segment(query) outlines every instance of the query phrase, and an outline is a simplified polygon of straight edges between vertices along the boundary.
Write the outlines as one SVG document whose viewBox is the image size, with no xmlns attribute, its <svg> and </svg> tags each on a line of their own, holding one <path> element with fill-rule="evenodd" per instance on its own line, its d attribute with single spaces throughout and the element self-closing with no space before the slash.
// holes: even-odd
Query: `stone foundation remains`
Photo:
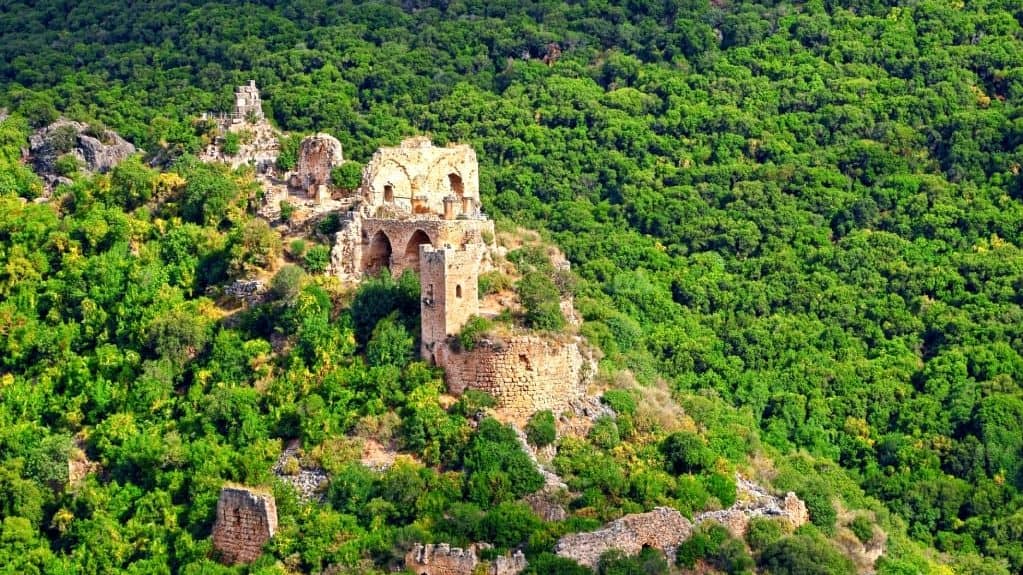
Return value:
<svg viewBox="0 0 1023 575">
<path fill-rule="evenodd" d="M 213 544 L 223 563 L 228 564 L 250 563 L 262 555 L 262 548 L 277 530 L 277 511 L 274 497 L 270 494 L 262 493 L 241 487 L 224 487 L 221 491 L 217 507 L 217 516 L 213 529 Z"/>
<path fill-rule="evenodd" d="M 476 551 L 490 548 L 488 544 L 480 543 L 471 545 L 466 550 L 441 543 L 436 545 L 430 544 L 417 544 L 405 555 L 405 567 L 418 575 L 516 575 L 526 568 L 527 563 L 521 551 L 498 557 L 492 561 L 481 561 Z"/>
</svg>

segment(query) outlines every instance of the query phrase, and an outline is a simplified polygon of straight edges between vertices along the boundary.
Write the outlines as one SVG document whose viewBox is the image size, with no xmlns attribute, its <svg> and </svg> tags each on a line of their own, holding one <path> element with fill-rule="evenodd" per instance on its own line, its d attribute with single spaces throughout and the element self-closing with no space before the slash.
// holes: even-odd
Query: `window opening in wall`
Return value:
<svg viewBox="0 0 1023 575">
<path fill-rule="evenodd" d="M 464 185 L 461 177 L 458 174 L 452 173 L 448 175 L 449 183 L 451 190 L 452 194 L 460 198 L 464 196 Z"/>
<path fill-rule="evenodd" d="M 462 296 L 462 289 L 461 285 L 456 285 L 456 298 L 461 298 Z"/>
<path fill-rule="evenodd" d="M 385 184 L 384 189 L 384 202 L 394 202 L 394 192 L 393 185 L 389 184 Z"/>
</svg>

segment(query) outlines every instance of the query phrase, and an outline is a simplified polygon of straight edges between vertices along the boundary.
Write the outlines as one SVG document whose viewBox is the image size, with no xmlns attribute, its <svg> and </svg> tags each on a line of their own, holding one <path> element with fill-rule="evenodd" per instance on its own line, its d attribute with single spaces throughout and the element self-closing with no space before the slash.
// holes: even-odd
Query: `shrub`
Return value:
<svg viewBox="0 0 1023 575">
<path fill-rule="evenodd" d="M 867 544 L 873 537 L 873 528 L 869 519 L 865 516 L 859 515 L 854 518 L 848 525 L 849 528 L 861 543 Z"/>
<path fill-rule="evenodd" d="M 762 517 L 754 517 L 751 520 L 746 533 L 746 541 L 754 552 L 760 552 L 781 539 L 783 535 L 783 527 L 779 521 Z"/>
<path fill-rule="evenodd" d="M 528 441 L 536 447 L 544 447 L 553 443 L 556 438 L 556 429 L 555 418 L 551 410 L 543 410 L 535 413 L 530 417 L 525 428 L 525 431 Z"/>
<path fill-rule="evenodd" d="M 605 449 L 610 449 L 616 446 L 620 443 L 620 437 L 618 428 L 613 418 L 605 416 L 596 419 L 587 436 L 593 444 Z"/>
<path fill-rule="evenodd" d="M 715 458 L 714 454 L 704 443 L 702 437 L 695 433 L 682 431 L 674 433 L 667 437 L 661 445 L 661 450 L 665 457 L 670 470 L 677 474 L 686 473 L 698 473 L 710 467 L 713 463 Z"/>
<path fill-rule="evenodd" d="M 549 553 L 542 553 L 534 559 L 530 560 L 522 575 L 593 575 L 591 570 L 578 564 L 571 560 Z"/>
<path fill-rule="evenodd" d="M 302 283 L 305 277 L 305 272 L 297 266 L 291 265 L 286 265 L 281 268 L 271 281 L 270 292 L 275 298 L 284 302 L 290 304 L 296 301 L 300 292 Z"/>
<path fill-rule="evenodd" d="M 331 183 L 336 187 L 348 191 L 355 190 L 360 186 L 362 174 L 362 165 L 356 162 L 348 161 L 332 169 L 331 174 Z"/>
<path fill-rule="evenodd" d="M 234 132 L 229 132 L 225 135 L 222 150 L 226 155 L 236 155 L 239 153 L 241 144 L 241 138 L 239 134 Z"/>
<path fill-rule="evenodd" d="M 464 351 L 472 351 L 476 347 L 483 337 L 492 327 L 492 323 L 485 318 L 474 315 L 469 318 L 458 336 L 457 341 L 459 348 Z"/>
<path fill-rule="evenodd" d="M 310 273 L 320 273 L 326 270 L 330 261 L 330 249 L 323 245 L 316 245 L 310 249 L 305 255 L 304 260 L 304 266 Z"/>
<path fill-rule="evenodd" d="M 493 408 L 496 404 L 496 399 L 488 393 L 476 390 L 466 390 L 452 408 L 452 412 L 457 415 L 461 415 L 468 418 L 474 417 L 479 413 L 488 408 Z"/>
<path fill-rule="evenodd" d="M 285 221 L 289 221 L 294 214 L 297 209 L 295 205 L 290 202 L 286 200 L 281 200 L 279 204 L 280 211 L 280 215 L 281 219 Z"/>
<path fill-rule="evenodd" d="M 535 329 L 551 331 L 558 331 L 564 327 L 564 318 L 561 312 L 559 294 L 557 289 L 551 280 L 544 274 L 537 272 L 529 272 L 519 281 L 517 286 L 519 298 L 525 310 L 525 317 L 527 325 Z"/>
<path fill-rule="evenodd" d="M 60 156 L 56 161 L 54 166 L 57 173 L 58 174 L 65 177 L 70 177 L 78 173 L 81 166 L 80 162 L 75 155 L 68 153 Z"/>
<path fill-rule="evenodd" d="M 478 287 L 480 295 L 490 295 L 511 288 L 512 284 L 508 276 L 498 270 L 493 270 L 479 274 L 478 283 Z"/>
<path fill-rule="evenodd" d="M 735 503 L 737 496 L 737 487 L 735 481 L 731 478 L 719 473 L 712 473 L 703 477 L 703 481 L 709 493 L 717 498 L 723 508 L 727 508 Z"/>
<path fill-rule="evenodd" d="M 289 250 L 293 258 L 302 258 L 306 252 L 307 246 L 305 240 L 301 239 L 295 239 L 290 242 L 289 246 Z"/>
<path fill-rule="evenodd" d="M 829 494 L 821 490 L 807 491 L 809 490 L 801 490 L 796 493 L 805 503 L 810 516 L 811 522 L 827 535 L 833 534 L 837 518 L 837 513 L 833 505 Z"/>
<path fill-rule="evenodd" d="M 341 221 L 340 216 L 336 213 L 331 213 L 318 222 L 317 227 L 317 232 L 326 236 L 331 236 L 341 229 Z"/>
<path fill-rule="evenodd" d="M 851 561 L 841 554 L 824 539 L 802 535 L 782 539 L 766 548 L 760 556 L 760 566 L 773 575 L 852 575 L 856 571 Z"/>
<path fill-rule="evenodd" d="M 642 549 L 638 555 L 628 556 L 617 550 L 608 551 L 601 556 L 598 571 L 599 575 L 667 575 L 669 571 L 669 566 L 662 552 L 656 549 L 648 547 Z"/>
</svg>

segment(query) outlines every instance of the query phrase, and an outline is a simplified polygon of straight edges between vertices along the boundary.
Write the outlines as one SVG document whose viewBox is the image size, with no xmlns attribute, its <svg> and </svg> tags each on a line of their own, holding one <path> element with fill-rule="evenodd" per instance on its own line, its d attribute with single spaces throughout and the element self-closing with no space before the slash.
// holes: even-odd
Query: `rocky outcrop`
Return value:
<svg viewBox="0 0 1023 575">
<path fill-rule="evenodd" d="M 478 551 L 491 548 L 487 543 L 475 543 L 465 549 L 442 544 L 416 544 L 405 556 L 405 567 L 419 575 L 475 575 L 479 574 L 496 575 L 515 575 L 526 569 L 527 563 L 522 552 L 517 551 L 510 555 L 500 556 L 491 561 L 481 561 L 478 556 Z"/>
<path fill-rule="evenodd" d="M 556 554 L 573 560 L 582 565 L 596 569 L 601 555 L 610 550 L 619 550 L 630 555 L 637 554 L 645 547 L 652 547 L 673 556 L 679 544 L 691 536 L 693 524 L 676 510 L 665 507 L 659 507 L 647 513 L 627 515 L 606 525 L 601 529 L 593 532 L 569 534 L 561 538 L 554 548 Z"/>
<path fill-rule="evenodd" d="M 29 147 L 30 159 L 36 170 L 48 185 L 52 187 L 61 179 L 57 167 L 57 161 L 66 154 L 73 155 L 88 172 L 100 173 L 108 171 L 129 156 L 136 152 L 136 148 L 111 130 L 93 130 L 83 123 L 62 119 L 35 132 L 29 139 Z"/>
<path fill-rule="evenodd" d="M 272 495 L 241 487 L 228 487 L 222 488 L 218 502 L 215 523 L 213 529 L 213 545 L 223 563 L 229 564 L 250 563 L 261 555 L 263 547 L 275 533 L 277 529 L 277 512 L 275 500 Z"/>
</svg>

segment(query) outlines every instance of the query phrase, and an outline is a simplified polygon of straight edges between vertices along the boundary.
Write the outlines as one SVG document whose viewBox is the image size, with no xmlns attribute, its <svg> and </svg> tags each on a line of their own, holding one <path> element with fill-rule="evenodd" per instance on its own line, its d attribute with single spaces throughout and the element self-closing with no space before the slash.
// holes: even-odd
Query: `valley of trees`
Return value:
<svg viewBox="0 0 1023 575">
<path fill-rule="evenodd" d="M 362 573 L 385 572 L 413 541 L 492 541 L 499 549 L 524 548 L 534 573 L 579 572 L 549 553 L 557 536 L 659 504 L 691 514 L 735 498 L 730 474 L 767 455 L 775 467 L 774 488 L 799 492 L 810 508 L 813 525 L 789 535 L 763 525 L 744 545 L 708 528 L 668 567 L 653 557 L 607 557 L 604 573 L 664 573 L 702 561 L 725 573 L 849 573 L 854 568 L 827 543 L 842 529 L 868 536 L 873 523 L 890 533 L 878 573 L 1023 573 L 1023 6 L 1012 0 L 611 1 L 291 2 L 43 2 L 0 2 L 0 105 L 11 112 L 0 135 L 0 573 L 233 573 L 212 560 L 208 534 L 222 483 L 272 484 L 269 471 L 285 440 L 294 439 L 334 477 L 321 505 L 303 505 L 285 486 L 275 486 L 282 530 L 249 573 L 316 572 L 335 564 Z M 346 157 L 365 162 L 377 147 L 417 133 L 476 147 L 485 207 L 504 229 L 537 228 L 572 260 L 582 333 L 603 352 L 602 373 L 613 388 L 603 399 L 619 414 L 585 438 L 560 441 L 555 466 L 577 496 L 565 522 L 543 523 L 517 500 L 541 482 L 507 427 L 478 417 L 488 400 L 470 393 L 445 410 L 440 375 L 417 360 L 418 282 L 413 276 L 374 280 L 347 292 L 303 259 L 277 267 L 285 248 L 267 224 L 251 215 L 258 194 L 249 173 L 199 163 L 194 157 L 209 137 L 194 119 L 203 111 L 229 111 L 234 87 L 253 79 L 261 87 L 268 118 L 292 133 L 328 131 L 343 141 Z M 103 176 L 78 175 L 43 204 L 41 183 L 19 159 L 30 132 L 62 115 L 114 129 L 147 152 Z M 275 273 L 269 302 L 236 313 L 216 306 L 224 283 L 257 271 Z M 353 436 L 392 441 L 414 456 L 381 473 L 359 466 Z M 86 457 L 102 469 L 68 491 L 67 460 Z M 531 442 L 551 441 L 541 416 L 530 427 Z"/>
</svg>

